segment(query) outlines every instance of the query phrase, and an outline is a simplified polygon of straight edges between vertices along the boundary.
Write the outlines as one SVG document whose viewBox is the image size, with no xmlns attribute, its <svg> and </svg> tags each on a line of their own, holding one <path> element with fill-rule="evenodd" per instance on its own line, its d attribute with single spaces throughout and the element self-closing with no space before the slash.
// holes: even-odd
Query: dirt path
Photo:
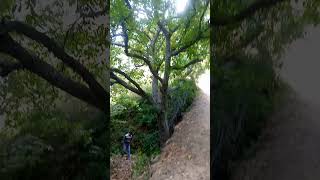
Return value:
<svg viewBox="0 0 320 180">
<path fill-rule="evenodd" d="M 209 89 L 205 84 L 209 84 L 209 74 L 206 76 L 202 76 L 198 84 L 202 89 L 201 92 L 194 102 L 190 111 L 184 114 L 183 119 L 175 128 L 175 131 L 173 135 L 168 141 L 160 156 L 160 158 L 156 163 L 152 165 L 152 175 L 151 180 L 210 180 L 210 169 L 209 165 L 210 157 L 210 99 Z"/>
<path fill-rule="evenodd" d="M 291 46 L 291 49 L 284 60 L 284 69 L 282 73 L 285 80 L 289 83 L 293 90 L 290 94 L 288 99 L 284 106 L 277 111 L 271 118 L 270 122 L 258 144 L 258 149 L 256 155 L 251 159 L 241 162 L 235 171 L 231 179 L 238 180 L 311 180 L 320 179 L 320 110 L 320 89 L 318 84 L 320 75 L 318 57 L 320 56 L 317 45 L 320 39 L 317 35 L 320 31 L 313 29 L 305 40 L 299 40 Z"/>
</svg>

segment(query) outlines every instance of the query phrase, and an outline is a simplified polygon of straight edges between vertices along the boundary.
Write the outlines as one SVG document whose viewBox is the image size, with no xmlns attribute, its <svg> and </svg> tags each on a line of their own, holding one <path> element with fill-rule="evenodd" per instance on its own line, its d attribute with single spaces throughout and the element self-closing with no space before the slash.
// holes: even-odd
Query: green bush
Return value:
<svg viewBox="0 0 320 180">
<path fill-rule="evenodd" d="M 266 120 L 273 111 L 275 103 L 275 96 L 279 89 L 279 81 L 276 73 L 273 68 L 271 61 L 246 58 L 235 64 L 233 68 L 219 68 L 214 70 L 214 74 L 216 85 L 214 92 L 215 99 L 212 108 L 215 121 L 213 130 L 216 144 L 215 155 L 217 166 L 225 170 L 227 169 L 227 165 L 230 160 L 236 160 L 240 158 L 246 158 L 246 152 L 253 142 L 255 142 L 259 136 Z"/>
<path fill-rule="evenodd" d="M 118 154 L 122 152 L 122 139 L 124 134 L 129 130 L 134 132 L 134 138 L 131 146 L 132 148 L 132 153 L 135 153 L 137 149 L 141 149 L 145 153 L 149 154 L 157 149 L 159 143 L 159 139 L 157 131 L 157 113 L 156 109 L 145 101 L 132 99 L 131 97 L 126 97 L 132 101 L 136 101 L 136 103 L 127 103 L 127 101 L 119 101 L 119 104 L 114 105 L 111 115 L 111 151 L 114 154 Z"/>
<path fill-rule="evenodd" d="M 138 178 L 138 176 L 141 180 L 141 176 L 144 172 L 145 173 L 143 177 L 145 179 L 149 179 L 148 169 L 146 168 L 148 168 L 150 164 L 149 157 L 140 151 L 139 151 L 136 156 L 135 162 L 133 166 L 133 170 L 132 175 L 134 179 Z"/>
<path fill-rule="evenodd" d="M 174 87 L 170 94 L 171 100 L 171 106 L 173 106 L 175 101 L 182 102 L 184 102 L 179 104 L 180 106 L 181 104 L 181 110 L 184 111 L 191 105 L 194 99 L 197 94 L 198 90 L 198 88 L 196 84 L 193 80 L 182 79 L 178 79 L 174 81 L 173 80 L 172 86 Z"/>
<path fill-rule="evenodd" d="M 173 87 L 170 91 L 169 108 L 169 124 L 171 128 L 172 129 L 173 129 L 175 124 L 180 120 L 179 118 L 181 117 L 181 113 L 187 111 L 187 109 L 192 103 L 194 99 L 197 94 L 198 87 L 197 87 L 195 82 L 191 80 L 182 79 L 178 79 L 174 81 L 173 81 L 172 85 Z"/>
<path fill-rule="evenodd" d="M 138 149 L 145 153 L 149 156 L 155 152 L 159 152 L 160 149 L 159 144 L 159 134 L 157 124 L 157 111 L 155 107 L 146 101 L 129 96 L 125 96 L 118 98 L 117 103 L 112 105 L 111 110 L 111 152 L 114 154 L 118 154 L 122 152 L 122 147 L 121 142 L 124 134 L 130 129 L 134 134 L 134 139 L 132 143 L 132 153 L 135 153 Z M 183 80 L 179 79 L 171 82 L 172 89 L 170 89 L 169 110 L 170 124 L 172 128 L 180 114 L 188 108 L 191 104 L 197 92 L 197 87 L 195 83 L 191 80 Z"/>
<path fill-rule="evenodd" d="M 107 169 L 108 147 L 106 143 L 106 133 L 97 137 L 92 137 L 92 129 L 95 125 L 90 124 L 91 128 L 86 128 L 90 126 L 83 120 L 72 122 L 68 120 L 66 114 L 59 112 L 35 112 L 26 117 L 24 122 L 17 133 L 11 136 L 1 136 L 0 157 L 0 179 L 6 179 L 10 180 L 21 179 L 71 179 L 79 180 L 92 179 L 106 179 L 109 175 Z M 100 122 L 105 120 L 103 115 L 97 119 L 92 119 L 93 122 Z M 7 133 L 5 131 L 0 133 Z"/>
<path fill-rule="evenodd" d="M 160 153 L 160 140 L 157 122 L 158 114 L 157 109 L 146 101 L 127 95 L 117 98 L 116 104 L 112 104 L 111 109 L 111 122 L 110 129 L 112 133 L 110 134 L 111 142 L 111 154 L 118 154 L 122 153 L 122 139 L 124 134 L 129 130 L 133 132 L 134 134 L 133 140 L 131 146 L 131 153 L 138 159 L 135 161 L 133 174 L 134 178 L 139 176 L 145 171 L 151 157 Z M 169 115 L 171 128 L 173 128 L 177 120 L 183 111 L 186 111 L 193 101 L 193 100 L 197 93 L 197 85 L 191 80 L 183 80 L 179 79 L 172 82 L 171 85 L 172 89 L 169 90 Z"/>
</svg>

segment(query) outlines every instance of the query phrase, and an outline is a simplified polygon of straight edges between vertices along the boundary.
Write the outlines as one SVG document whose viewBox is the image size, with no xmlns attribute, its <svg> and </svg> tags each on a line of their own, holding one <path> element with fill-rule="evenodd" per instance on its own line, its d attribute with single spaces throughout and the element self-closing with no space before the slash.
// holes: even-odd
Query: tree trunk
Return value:
<svg viewBox="0 0 320 180">
<path fill-rule="evenodd" d="M 159 88 L 158 79 L 154 76 L 152 76 L 152 97 L 153 101 L 158 109 L 160 108 L 160 99 Z"/>
<path fill-rule="evenodd" d="M 171 40 L 171 35 L 167 29 L 165 28 L 161 22 L 158 23 L 158 24 L 163 33 L 164 34 L 166 43 L 165 58 L 164 77 L 162 82 L 161 91 L 161 105 L 160 116 L 161 118 L 159 119 L 160 123 L 159 122 L 160 128 L 160 135 L 161 145 L 164 145 L 165 141 L 170 137 L 170 132 L 168 112 L 168 89 L 170 73 L 171 59 L 171 45 L 170 38 Z"/>
<path fill-rule="evenodd" d="M 165 142 L 170 136 L 170 131 L 168 115 L 168 100 L 167 87 L 162 87 L 161 90 L 161 104 L 159 113 L 159 118 L 158 122 L 160 133 L 160 142 L 161 146 L 163 146 Z"/>
</svg>

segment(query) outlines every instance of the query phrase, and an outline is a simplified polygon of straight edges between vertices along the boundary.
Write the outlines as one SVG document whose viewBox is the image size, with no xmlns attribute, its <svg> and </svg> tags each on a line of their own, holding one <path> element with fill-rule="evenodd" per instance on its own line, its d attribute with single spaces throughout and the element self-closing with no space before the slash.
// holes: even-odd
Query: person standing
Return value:
<svg viewBox="0 0 320 180">
<path fill-rule="evenodd" d="M 130 150 L 131 152 L 130 148 L 130 144 L 132 140 L 133 135 L 131 134 L 133 133 L 129 132 L 124 135 L 123 144 L 124 151 L 127 153 L 127 159 L 129 160 L 131 159 L 130 155 L 131 157 L 130 152 L 131 154 Z"/>
</svg>

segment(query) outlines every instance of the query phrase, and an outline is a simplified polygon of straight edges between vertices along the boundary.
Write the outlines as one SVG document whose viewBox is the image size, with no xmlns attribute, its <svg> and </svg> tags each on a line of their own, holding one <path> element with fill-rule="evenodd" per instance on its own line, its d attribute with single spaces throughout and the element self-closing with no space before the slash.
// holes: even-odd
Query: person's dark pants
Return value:
<svg viewBox="0 0 320 180">
<path fill-rule="evenodd" d="M 130 160 L 130 152 L 131 154 L 130 149 L 130 143 L 126 143 L 125 141 L 124 146 L 124 151 L 125 151 L 127 155 L 129 160 Z"/>
</svg>

